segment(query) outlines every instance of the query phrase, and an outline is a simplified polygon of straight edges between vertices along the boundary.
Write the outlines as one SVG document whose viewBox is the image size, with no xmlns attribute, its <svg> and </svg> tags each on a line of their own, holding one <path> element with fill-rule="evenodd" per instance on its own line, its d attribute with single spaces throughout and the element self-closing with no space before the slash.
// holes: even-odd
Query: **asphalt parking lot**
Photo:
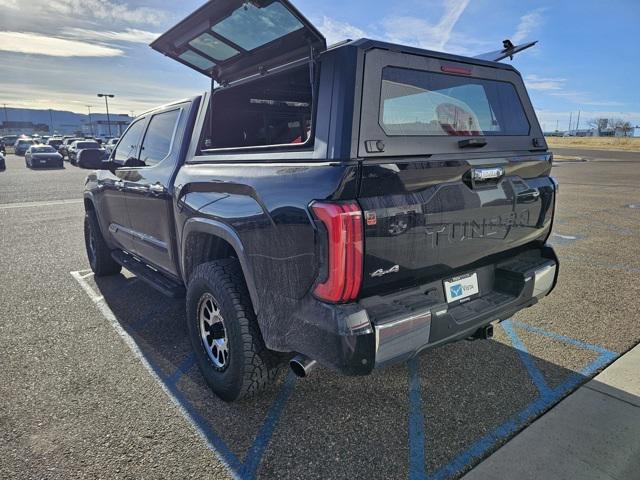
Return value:
<svg viewBox="0 0 640 480">
<path fill-rule="evenodd" d="M 85 172 L 65 163 L 65 170 L 27 170 L 22 159 L 9 154 L 6 172 L 0 172 L 0 352 L 0 478 L 410 478 L 458 478 L 617 357 L 640 342 L 640 315 L 638 311 L 640 260 L 640 154 L 618 156 L 591 151 L 588 162 L 557 163 L 553 172 L 562 185 L 552 240 L 562 261 L 558 288 L 537 306 L 496 327 L 494 340 L 456 343 L 426 353 L 406 365 L 392 367 L 365 378 L 344 378 L 321 368 L 302 381 L 284 373 L 275 386 L 260 397 L 231 404 L 222 403 L 205 386 L 191 356 L 185 330 L 182 301 L 166 299 L 128 273 L 107 279 L 94 279 L 88 269 L 82 232 L 83 209 L 81 195 Z"/>
</svg>

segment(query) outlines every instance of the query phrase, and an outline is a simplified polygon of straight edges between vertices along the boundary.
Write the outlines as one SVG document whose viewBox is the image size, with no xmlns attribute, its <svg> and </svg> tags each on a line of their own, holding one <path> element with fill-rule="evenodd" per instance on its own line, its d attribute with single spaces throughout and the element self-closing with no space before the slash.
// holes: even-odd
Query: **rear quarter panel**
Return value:
<svg viewBox="0 0 640 480">
<path fill-rule="evenodd" d="M 308 294 L 318 275 L 319 256 L 316 226 L 309 213 L 308 206 L 312 200 L 356 198 L 357 167 L 325 162 L 290 162 L 281 164 L 268 163 L 248 164 L 227 162 L 184 165 L 176 179 L 176 217 L 180 246 L 186 243 L 185 227 L 191 219 L 207 219 L 224 225 L 237 235 L 243 250 L 235 253 L 244 257 L 241 261 L 247 282 L 255 288 L 254 305 L 265 341 L 269 347 L 286 349 L 286 338 L 293 312 L 300 307 L 300 300 Z"/>
</svg>

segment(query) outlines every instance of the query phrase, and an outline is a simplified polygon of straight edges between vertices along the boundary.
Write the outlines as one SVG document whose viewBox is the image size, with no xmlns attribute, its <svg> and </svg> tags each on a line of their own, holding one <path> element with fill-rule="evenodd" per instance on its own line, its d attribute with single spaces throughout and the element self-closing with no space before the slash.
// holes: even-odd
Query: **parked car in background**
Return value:
<svg viewBox="0 0 640 480">
<path fill-rule="evenodd" d="M 2 141 L 4 142 L 6 148 L 14 145 L 16 141 L 19 137 L 16 135 L 7 135 L 2 137 Z"/>
<path fill-rule="evenodd" d="M 24 156 L 27 150 L 35 143 L 33 139 L 27 139 L 21 138 L 17 140 L 16 141 L 14 145 L 14 151 L 15 155 L 22 156 Z"/>
<path fill-rule="evenodd" d="M 68 154 L 69 160 L 72 165 L 76 165 L 77 156 L 77 152 L 81 150 L 87 149 L 96 150 L 100 150 L 104 151 L 98 142 L 94 140 L 80 140 L 72 143 L 68 150 Z"/>
<path fill-rule="evenodd" d="M 25 152 L 25 164 L 27 168 L 44 167 L 56 167 L 63 168 L 63 159 L 53 146 L 47 145 L 33 145 Z"/>
<path fill-rule="evenodd" d="M 104 145 L 104 147 L 107 153 L 110 154 L 115 148 L 119 140 L 119 138 L 110 138 Z"/>
<path fill-rule="evenodd" d="M 63 157 L 63 159 L 68 158 L 68 152 L 69 148 L 73 142 L 78 141 L 82 141 L 83 139 L 82 138 L 72 137 L 63 137 L 63 141 L 61 145 L 58 147 L 58 151 Z"/>
<path fill-rule="evenodd" d="M 58 137 L 54 137 L 56 138 L 51 138 L 47 140 L 46 144 L 55 148 L 57 152 L 58 150 L 58 149 L 63 142 L 63 139 Z"/>
<path fill-rule="evenodd" d="M 6 168 L 6 163 L 5 158 L 3 154 L 4 153 L 0 151 L 0 171 L 4 171 Z"/>
</svg>

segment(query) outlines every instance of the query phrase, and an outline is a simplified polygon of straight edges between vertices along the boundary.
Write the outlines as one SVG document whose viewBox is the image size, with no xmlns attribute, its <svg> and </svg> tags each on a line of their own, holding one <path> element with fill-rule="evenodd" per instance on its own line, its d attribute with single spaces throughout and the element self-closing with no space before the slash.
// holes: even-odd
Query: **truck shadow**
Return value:
<svg viewBox="0 0 640 480">
<path fill-rule="evenodd" d="M 136 278 L 120 275 L 106 278 L 87 277 L 89 286 L 102 296 L 120 325 L 132 338 L 163 384 L 193 423 L 198 427 L 221 458 L 242 478 L 457 478 L 613 359 L 616 355 L 601 348 L 510 321 L 496 329 L 496 338 L 488 341 L 460 342 L 426 352 L 411 362 L 375 372 L 367 377 L 346 378 L 324 368 L 317 368 L 308 379 L 298 380 L 285 371 L 273 386 L 259 396 L 230 404 L 221 401 L 208 389 L 194 362 L 186 332 L 184 301 L 167 299 Z"/>
</svg>

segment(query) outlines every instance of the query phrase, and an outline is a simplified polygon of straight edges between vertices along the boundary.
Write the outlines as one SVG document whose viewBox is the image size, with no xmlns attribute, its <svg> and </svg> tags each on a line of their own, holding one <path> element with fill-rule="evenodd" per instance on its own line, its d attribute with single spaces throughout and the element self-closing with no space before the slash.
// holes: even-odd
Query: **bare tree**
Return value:
<svg viewBox="0 0 640 480">
<path fill-rule="evenodd" d="M 621 130 L 624 137 L 629 136 L 633 129 L 633 127 L 629 121 L 624 120 L 620 118 L 613 118 L 609 120 L 610 124 L 613 128 L 617 130 Z"/>
<path fill-rule="evenodd" d="M 592 118 L 587 120 L 588 126 L 598 131 L 599 134 L 603 132 L 608 126 L 611 126 L 611 120 L 607 118 L 603 117 Z"/>
</svg>

